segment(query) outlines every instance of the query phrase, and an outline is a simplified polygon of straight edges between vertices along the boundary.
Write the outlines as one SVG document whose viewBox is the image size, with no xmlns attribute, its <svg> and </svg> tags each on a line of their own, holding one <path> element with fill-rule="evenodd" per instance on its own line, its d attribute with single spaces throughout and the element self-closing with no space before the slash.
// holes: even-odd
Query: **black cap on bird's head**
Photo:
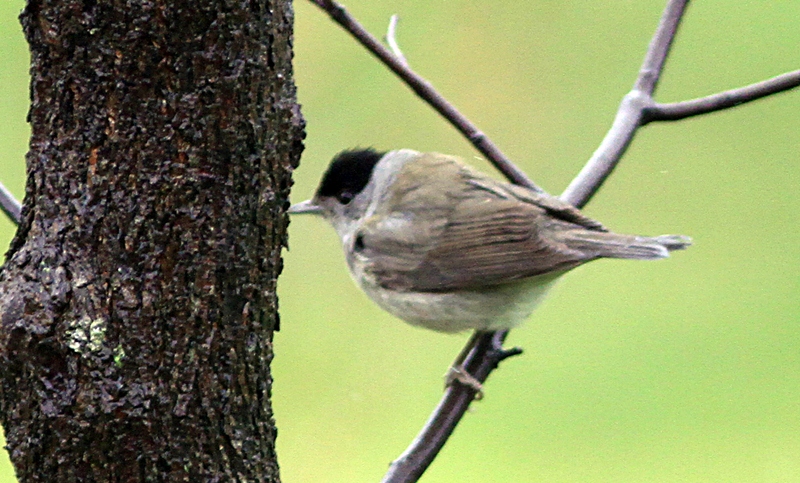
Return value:
<svg viewBox="0 0 800 483">
<path fill-rule="evenodd" d="M 340 153 L 334 157 L 322 179 L 316 194 L 317 197 L 336 197 L 341 203 L 346 204 L 356 195 L 362 191 L 369 181 L 374 167 L 385 154 L 368 147 L 367 149 L 347 150 Z"/>
<path fill-rule="evenodd" d="M 373 171 L 378 162 L 387 153 L 377 151 L 372 148 L 344 150 L 334 157 L 324 175 L 313 200 L 319 200 L 325 198 L 335 198 L 339 203 L 346 205 L 367 186 Z M 311 200 L 291 206 L 288 213 L 297 214 L 304 213 L 321 214 L 321 208 Z"/>
</svg>

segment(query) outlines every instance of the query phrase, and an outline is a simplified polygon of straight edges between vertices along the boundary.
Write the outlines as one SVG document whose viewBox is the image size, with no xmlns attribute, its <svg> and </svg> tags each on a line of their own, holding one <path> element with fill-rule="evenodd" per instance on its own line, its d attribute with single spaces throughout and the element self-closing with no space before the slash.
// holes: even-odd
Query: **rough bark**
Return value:
<svg viewBox="0 0 800 483">
<path fill-rule="evenodd" d="M 302 150 L 303 122 L 296 103 L 291 66 L 292 9 L 290 1 L 148 0 L 30 0 L 21 17 L 32 55 L 31 111 L 32 135 L 22 222 L 0 274 L 0 414 L 19 481 L 73 482 L 144 481 L 279 481 L 274 449 L 275 430 L 270 402 L 272 335 L 278 324 L 275 288 L 286 232 L 285 210 L 291 174 Z"/>
</svg>

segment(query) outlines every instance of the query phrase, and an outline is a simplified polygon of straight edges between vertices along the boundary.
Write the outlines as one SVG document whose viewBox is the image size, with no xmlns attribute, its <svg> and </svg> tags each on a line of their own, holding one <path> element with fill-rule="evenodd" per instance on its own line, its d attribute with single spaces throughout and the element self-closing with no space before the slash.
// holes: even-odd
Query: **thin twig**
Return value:
<svg viewBox="0 0 800 483">
<path fill-rule="evenodd" d="M 637 79 L 634 85 L 634 90 L 640 91 L 652 97 L 662 72 L 673 41 L 689 0 L 670 0 L 662 14 L 659 24 L 652 38 Z"/>
<path fill-rule="evenodd" d="M 597 191 L 613 170 L 630 144 L 637 130 L 642 124 L 645 108 L 652 104 L 652 96 L 661 74 L 667 56 L 681 19 L 689 0 L 670 0 L 665 8 L 658 27 L 653 37 L 632 91 L 624 97 L 611 128 L 590 159 L 559 198 L 580 208 L 584 206 Z"/>
<path fill-rule="evenodd" d="M 20 202 L 16 200 L 12 193 L 0 182 L 0 208 L 9 218 L 13 222 L 18 226 L 20 222 L 21 210 L 21 206 Z"/>
<path fill-rule="evenodd" d="M 389 24 L 385 38 L 386 42 L 392 51 L 394 55 L 402 64 L 407 66 L 408 64 L 407 60 L 402 52 L 396 39 L 396 32 L 399 19 L 398 15 L 391 15 Z"/>
<path fill-rule="evenodd" d="M 490 139 L 438 93 L 429 82 L 412 70 L 395 56 L 388 48 L 383 45 L 349 14 L 343 6 L 332 0 L 309 0 L 325 11 L 336 22 L 346 30 L 374 55 L 405 82 L 412 90 L 446 119 L 474 145 L 506 178 L 515 183 L 529 188 L 538 192 L 543 192 L 526 174 L 512 163 Z"/>
<path fill-rule="evenodd" d="M 674 121 L 725 109 L 733 107 L 800 86 L 800 70 L 796 70 L 750 85 L 700 98 L 674 103 L 656 103 L 645 108 L 644 123 L 656 121 Z"/>
</svg>

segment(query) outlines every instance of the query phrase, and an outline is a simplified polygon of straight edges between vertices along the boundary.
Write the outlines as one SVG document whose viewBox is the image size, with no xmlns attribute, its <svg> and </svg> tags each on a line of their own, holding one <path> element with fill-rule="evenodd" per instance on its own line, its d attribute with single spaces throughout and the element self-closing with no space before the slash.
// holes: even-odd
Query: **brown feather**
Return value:
<svg viewBox="0 0 800 483">
<path fill-rule="evenodd" d="M 381 206 L 392 206 L 392 211 L 380 213 L 365 221 L 360 232 L 362 253 L 370 262 L 367 270 L 383 288 L 411 291 L 445 291 L 504 283 L 546 273 L 565 271 L 593 258 L 544 233 L 551 231 L 566 231 L 572 228 L 583 231 L 603 229 L 601 225 L 586 218 L 577 209 L 566 210 L 557 203 L 539 203 L 541 195 L 526 192 L 523 200 L 515 191 L 449 157 L 423 155 L 402 169 L 417 171 L 400 175 L 391 190 L 391 201 Z M 420 176 L 432 177 L 443 189 L 425 196 L 424 205 L 412 194 L 419 185 L 401 181 L 418 180 Z"/>
</svg>

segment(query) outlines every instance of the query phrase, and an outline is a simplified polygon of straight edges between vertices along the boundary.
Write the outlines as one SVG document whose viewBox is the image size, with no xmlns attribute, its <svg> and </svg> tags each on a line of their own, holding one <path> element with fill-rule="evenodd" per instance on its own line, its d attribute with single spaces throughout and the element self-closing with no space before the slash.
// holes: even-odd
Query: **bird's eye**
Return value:
<svg viewBox="0 0 800 483">
<path fill-rule="evenodd" d="M 342 191 L 337 197 L 338 201 L 342 204 L 345 205 L 349 204 L 354 198 L 354 194 L 348 191 Z"/>
<path fill-rule="evenodd" d="M 355 239 L 354 244 L 354 251 L 359 252 L 363 251 L 365 247 L 364 236 L 362 233 L 358 233 Z"/>
</svg>

